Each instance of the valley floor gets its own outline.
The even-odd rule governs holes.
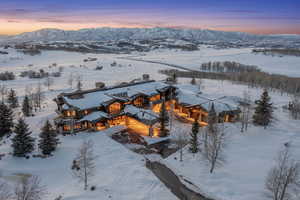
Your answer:
[[[136,199],[149,200],[153,199],[172,200],[177,198],[145,167],[145,157],[135,153],[108,137],[109,130],[95,133],[81,133],[75,136],[60,136],[61,142],[54,156],[46,159],[36,158],[25,159],[21,158],[15,158],[10,155],[5,156],[0,162],[0,180],[7,180],[14,186],[16,174],[20,173],[40,175],[43,184],[47,186],[48,193],[47,200],[52,200],[60,194],[67,200],[125,199],[132,200]],[[274,160],[279,150],[283,148],[284,144],[289,142],[295,158],[300,161],[300,130],[299,121],[292,120],[287,112],[283,111],[282,106],[288,103],[291,97],[270,91],[270,95],[276,107],[275,114],[276,119],[271,127],[265,130],[259,127],[250,126],[248,131],[240,134],[240,124],[227,124],[227,131],[228,143],[225,150],[226,162],[223,166],[217,168],[214,174],[208,174],[208,165],[199,155],[193,156],[185,149],[183,162],[178,161],[178,152],[165,159],[158,159],[179,175],[194,183],[204,193],[217,199],[228,200],[243,200],[264,199],[264,181],[268,171],[274,165]],[[84,88],[93,88],[96,81],[102,81],[109,85],[138,78],[147,73],[154,79],[158,80],[166,78],[156,71],[169,67],[156,64],[146,63],[117,59],[118,55],[97,55],[50,51],[38,56],[31,57],[16,53],[14,57],[20,57],[21,60],[11,60],[6,57],[0,57],[0,71],[10,70],[19,73],[25,70],[32,69],[37,70],[42,68],[48,71],[58,71],[57,67],[47,67],[53,63],[64,67],[61,78],[55,78],[50,90],[43,86],[45,97],[42,111],[37,112],[35,116],[26,119],[34,136],[37,138],[41,127],[46,119],[52,119],[56,116],[55,111],[56,107],[52,99],[59,93],[72,90],[68,84],[68,80],[71,74],[82,77]],[[97,168],[96,174],[93,178],[90,185],[94,185],[98,188],[94,192],[88,191],[84,192],[83,185],[72,176],[70,167],[78,148],[83,141],[90,139],[94,142],[94,151],[98,157],[96,162]],[[260,97],[261,89],[254,89],[224,81],[203,80],[201,91],[211,95],[242,96],[244,91],[249,89],[252,101]],[[34,90],[40,80],[17,77],[17,80],[2,82],[8,88],[14,88],[20,97],[20,102],[25,94],[26,88],[30,87]],[[175,134],[182,133],[188,135],[190,130],[190,125],[184,125],[175,121],[172,130]],[[8,153],[12,152],[9,139],[0,145],[0,153]],[[97,57],[99,61],[84,63],[83,59],[89,57]],[[179,82],[189,87],[190,79],[180,79]],[[103,70],[99,71],[94,70],[97,65],[103,65]],[[173,57],[165,56],[164,61],[171,62]],[[118,63],[117,67],[109,66],[114,60]],[[20,110],[15,110],[15,116],[21,116]],[[29,67],[29,63],[34,65]]]

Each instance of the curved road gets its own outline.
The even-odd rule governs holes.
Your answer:
[[[152,171],[171,191],[174,195],[175,195],[181,200],[214,200],[203,195],[190,189],[184,184],[182,182],[178,176],[170,169],[165,165],[159,162],[147,160],[146,163],[146,167]]]

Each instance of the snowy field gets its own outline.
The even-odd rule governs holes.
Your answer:
[[[150,52],[145,55],[135,57],[147,60],[156,61],[179,65],[187,68],[199,70],[201,64],[206,62],[213,61],[234,61],[243,64],[254,65],[258,66],[262,70],[271,73],[281,74],[296,77],[300,77],[300,57],[288,56],[278,57],[280,56],[268,56],[261,54],[251,54],[252,49],[248,48],[240,49],[224,49],[216,50],[218,49],[209,48],[206,46],[201,46],[199,51],[184,52],[180,51],[160,50]]]
[[[104,131],[95,133],[84,133],[73,136],[60,137],[62,143],[52,157],[47,159],[33,158],[28,160],[6,156],[0,163],[0,179],[11,180],[16,173],[28,173],[38,175],[42,178],[42,183],[46,185],[49,193],[47,200],[52,200],[59,195],[63,195],[68,200],[122,199],[127,200],[139,199],[146,200],[158,199],[172,200],[177,198],[145,167],[144,157],[128,150],[108,137]],[[291,97],[271,92],[272,101],[277,108],[275,111],[276,121],[268,130],[251,126],[247,133],[240,134],[238,123],[230,125],[228,129],[228,144],[225,152],[227,161],[223,167],[217,168],[214,174],[209,174],[207,165],[200,156],[192,156],[186,152],[184,156],[184,162],[180,163],[173,157],[179,157],[177,153],[163,161],[177,173],[190,180],[205,192],[222,200],[244,200],[263,199],[264,183],[265,176],[274,163],[274,158],[285,142],[291,142],[291,146],[296,159],[300,160],[300,130],[299,121],[292,120],[287,113],[282,110],[281,106],[287,104]],[[83,83],[83,88],[94,88],[95,82],[100,81],[110,85],[138,78],[147,73],[154,79],[158,80],[166,78],[157,71],[168,67],[162,65],[131,61],[117,58],[125,55],[105,54],[86,54],[57,51],[46,51],[36,56],[23,55],[10,48],[9,55],[0,55],[0,71],[12,71],[17,73],[17,79],[12,81],[0,81],[8,88],[14,88],[19,96],[21,101],[27,87],[36,88],[38,83],[45,80],[22,78],[18,76],[20,72],[30,69],[34,70],[57,71],[59,66],[63,67],[62,77],[54,78],[54,83],[49,90],[44,85],[45,98],[43,111],[36,113],[35,117],[26,118],[32,131],[36,137],[46,119],[54,119],[56,106],[52,99],[59,93],[72,90],[68,82],[70,75],[81,76]],[[246,64],[257,65],[266,71],[291,75],[300,77],[300,58],[294,57],[275,57],[251,54],[249,49],[216,50],[208,48],[203,48],[196,52],[155,51],[139,57],[148,60],[154,60],[186,66],[197,69],[202,62],[213,61],[236,61]],[[97,172],[91,183],[97,187],[95,192],[88,191],[84,192],[82,185],[71,176],[70,166],[80,144],[87,139],[93,140],[95,153],[99,156],[97,160]],[[248,89],[246,86],[233,84],[227,81],[204,80],[204,92],[211,95],[225,95],[242,97],[243,91]],[[250,89],[252,101],[260,97],[261,89]],[[0,146],[0,153],[7,153],[12,151],[9,142]],[[92,62],[82,62],[87,57],[94,57],[99,60]],[[97,65],[104,66],[100,72],[94,70]],[[189,83],[189,79],[180,79],[180,83]],[[109,66],[114,61],[118,62],[116,67]],[[57,62],[57,67],[47,67]],[[21,114],[16,110],[15,115]]]

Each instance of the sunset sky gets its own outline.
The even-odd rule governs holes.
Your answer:
[[[56,28],[70,30],[75,30],[83,28],[112,27],[166,27],[195,28],[230,31],[238,31],[262,34],[270,33],[275,34],[300,34],[300,0],[210,0],[109,0],[0,0],[0,34],[16,34],[46,28]]]

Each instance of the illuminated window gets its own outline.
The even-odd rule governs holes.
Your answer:
[[[149,128],[150,128],[149,126],[142,123],[138,121],[137,120],[130,117],[128,117],[127,120],[127,127],[132,131],[145,136],[149,136]],[[154,134],[156,134],[155,132]]]
[[[64,125],[63,128],[64,131],[70,131],[71,129],[72,128],[68,125]]]
[[[101,130],[105,129],[106,127],[104,123],[98,122],[96,124],[96,130],[100,131]]]
[[[69,111],[65,111],[65,115],[68,117],[72,117],[76,116],[76,111],[74,110],[67,110]]]
[[[152,111],[158,113],[159,113],[161,109],[161,105],[163,104],[156,104],[152,106]]]
[[[160,135],[160,129],[158,128],[153,128],[153,137],[159,137]]]
[[[174,104],[177,102],[174,100],[168,100],[170,101],[166,101],[165,104],[166,110],[171,110],[172,106],[174,109]]]
[[[76,123],[74,126],[74,129],[81,129],[81,124],[80,123]]]
[[[160,94],[150,97],[150,102],[157,101],[161,99]]]
[[[125,125],[126,121],[126,117],[124,116],[120,116],[116,117],[108,121],[109,125],[112,126],[121,125]]]
[[[82,123],[82,129],[87,129],[88,127],[88,121],[87,123],[86,121]]]
[[[135,99],[133,103],[134,105],[138,107],[142,107],[144,103],[144,101],[143,97],[139,97]]]
[[[121,110],[121,104],[118,102],[116,102],[110,105],[109,106],[109,113],[112,114],[118,114]]]
[[[88,115],[89,113],[89,111],[88,110],[84,110],[84,115]]]

